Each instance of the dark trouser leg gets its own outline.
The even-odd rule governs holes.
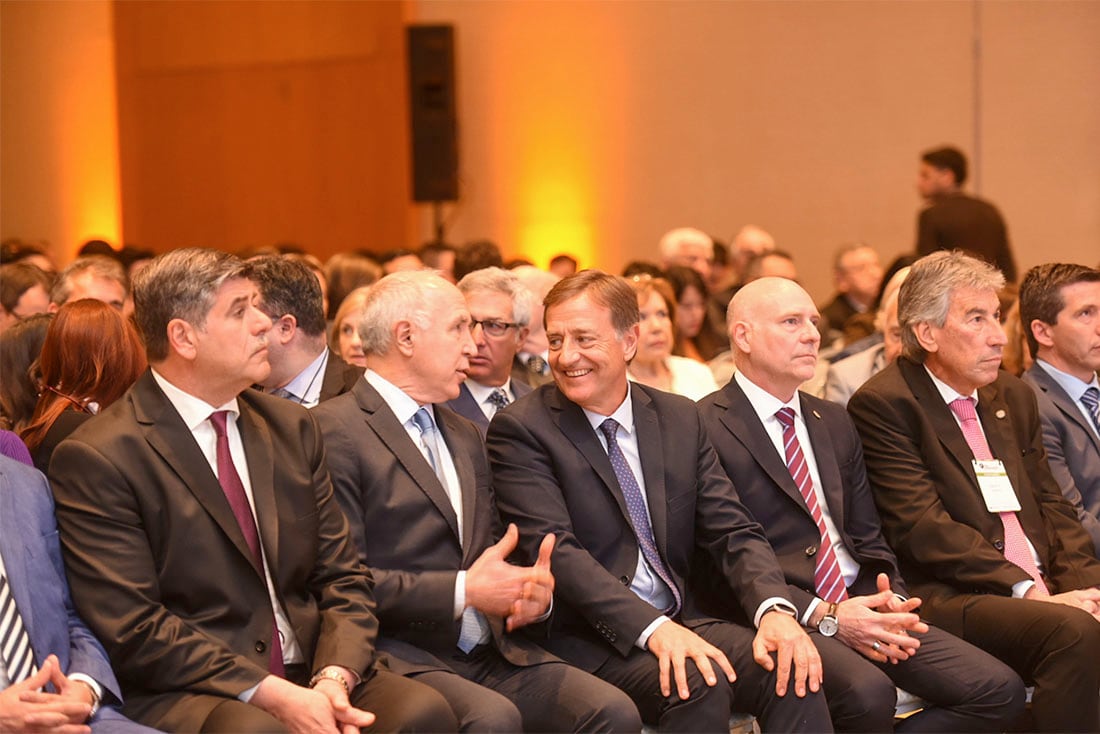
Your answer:
[[[523,730],[523,718],[515,705],[499,693],[467,679],[456,673],[443,671],[429,671],[410,675],[412,679],[429,686],[440,693],[448,702],[458,720],[458,731],[474,733],[506,732],[517,732]]]
[[[256,706],[233,699],[226,699],[211,710],[200,730],[204,734],[256,734],[283,733],[288,730],[282,723]]]
[[[452,732],[458,730],[458,723],[449,705],[442,695],[426,685],[382,669],[376,669],[373,675],[353,692],[352,705],[377,715],[375,724],[367,730],[372,734],[384,732]]]
[[[892,680],[873,663],[835,638],[824,637],[814,631],[811,635],[822,659],[824,690],[834,728],[840,732],[888,732],[892,730],[896,701],[896,687]]]

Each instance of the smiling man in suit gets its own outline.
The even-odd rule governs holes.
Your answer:
[[[358,562],[326,470],[320,432],[307,410],[248,388],[268,375],[266,338],[272,322],[257,306],[260,296],[247,264],[230,255],[208,250],[176,250],[158,257],[139,274],[135,287],[136,315],[151,367],[128,393],[60,444],[50,465],[61,537],[75,605],[108,651],[125,695],[124,713],[141,722],[170,731],[212,732],[335,731],[345,734],[373,724],[373,730],[439,731],[455,725],[448,706],[434,691],[388,672],[376,662],[373,644],[377,629],[371,579]]]
[[[735,478],[739,496],[764,530],[783,569],[803,624],[811,630],[823,660],[825,692],[837,731],[889,731],[893,725],[895,685],[919,696],[931,704],[902,722],[899,731],[1005,731],[1024,710],[1024,685],[1012,670],[992,656],[939,629],[929,627],[914,613],[921,601],[897,596],[907,594],[894,555],[883,537],[866,477],[858,434],[843,408],[797,390],[814,373],[820,341],[818,312],[808,294],[795,281],[767,277],[744,286],[731,300],[727,322],[737,370],[729,385],[698,403],[710,437],[728,475]]]
[[[1019,293],[1020,317],[1034,363],[1021,377],[1036,391],[1043,428],[1043,440],[1051,469],[1065,496],[1076,508],[1078,518],[1092,538],[1096,552],[1100,557],[1100,383],[1096,374],[1100,366],[1100,271],[1077,264],[1050,263],[1034,267],[1025,274]]]
[[[495,413],[531,391],[529,385],[511,376],[515,355],[527,338],[534,297],[514,274],[500,268],[490,267],[467,274],[458,284],[471,316],[471,333],[477,352],[470,356],[466,380],[462,383],[458,397],[446,402],[446,406],[477,425],[483,438]]]
[[[868,476],[886,534],[912,591],[923,599],[922,613],[928,620],[1002,659],[1034,687],[1031,712],[1042,731],[1097,731],[1100,727],[1100,566],[1092,544],[1047,466],[1035,396],[1027,384],[999,369],[1006,336],[1000,324],[997,294],[1005,279],[993,266],[954,250],[932,254],[916,262],[900,291],[899,314],[903,345],[902,357],[866,382],[847,405],[863,442]]]
[[[555,610],[546,645],[552,652],[627,691],[647,721],[666,731],[727,731],[731,711],[749,711],[760,718],[762,730],[829,730],[829,717],[823,696],[817,693],[821,676],[819,655],[797,621],[786,583],[766,539],[741,504],[716,458],[693,401],[627,381],[627,366],[637,350],[640,317],[636,294],[623,279],[590,269],[560,281],[546,297],[545,323],[555,384],[541,387],[492,419],[487,441],[501,515],[519,525],[526,553],[535,553],[534,539],[552,533],[557,539],[552,561],[556,570]],[[695,553],[710,554],[737,602],[738,625],[703,614],[687,576]]]
[[[549,558],[554,538],[540,536],[537,562],[528,568],[506,562],[518,542],[514,526],[502,533],[493,495],[483,441],[474,425],[446,408],[432,406],[455,398],[476,351],[467,302],[457,288],[433,272],[393,273],[377,283],[366,298],[359,330],[369,369],[352,391],[317,408],[337,496],[351,523],[351,534],[375,578],[381,631],[378,647],[394,656],[394,669],[438,689],[451,703],[463,731],[637,731],[641,725],[632,702],[614,687],[560,661],[514,631],[547,615],[554,584]],[[507,318],[499,309],[512,301],[508,297],[483,313]]]
[[[349,391],[362,374],[364,369],[346,363],[327,346],[322,293],[317,277],[303,261],[280,255],[257,257],[249,261],[261,296],[259,307],[273,322],[267,338],[270,373],[262,383],[264,391],[293,401],[307,408],[314,408],[321,402]]]

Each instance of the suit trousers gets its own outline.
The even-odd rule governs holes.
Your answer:
[[[625,659],[615,654],[594,672],[598,676],[624,690],[636,703],[644,721],[664,732],[710,732],[728,734],[730,715],[735,712],[747,712],[757,717],[762,731],[808,732],[832,732],[827,704],[823,693],[808,692],[802,699],[796,696],[791,685],[787,694],[781,698],[775,694],[776,674],[763,669],[752,657],[752,643],[755,632],[747,627],[725,622],[710,622],[691,628],[701,637],[725,653],[738,678],[731,685],[715,664],[718,682],[714,687],[708,687],[692,661],[685,662],[691,694],[687,700],[680,700],[671,676],[672,695],[665,697],[660,693],[658,657],[647,651],[633,649]]]
[[[1024,712],[1026,695],[1023,683],[1012,669],[992,656],[935,627],[924,634],[910,633],[921,642],[916,655],[896,664],[871,661],[838,639],[810,633],[823,661],[825,691],[835,730],[848,732],[905,731],[938,732],[990,732],[1011,730]],[[923,699],[930,705],[894,726],[897,686]]]

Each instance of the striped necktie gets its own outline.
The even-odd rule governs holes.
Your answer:
[[[0,573],[0,654],[6,667],[9,680],[13,684],[25,680],[36,672],[34,657],[28,636],[5,574]]]
[[[1100,389],[1094,386],[1089,386],[1080,398],[1081,403],[1085,406],[1091,418],[1098,435],[1100,437]]]

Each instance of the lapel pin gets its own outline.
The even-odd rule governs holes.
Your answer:
[[[821,419],[821,416],[817,410],[813,410],[812,413],[815,418],[819,420]]]
[[[1002,409],[998,409],[995,413],[996,418],[1000,419],[1004,419],[1006,416],[1006,412]]]

